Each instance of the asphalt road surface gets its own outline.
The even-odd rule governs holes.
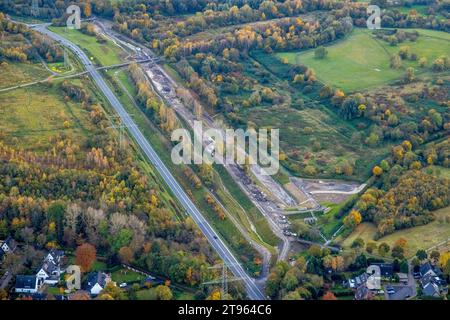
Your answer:
[[[204,218],[161,160],[117,98],[108,86],[103,78],[87,56],[81,49],[71,42],[57,34],[47,30],[46,25],[34,26],[35,30],[52,38],[60,43],[74,52],[91,75],[93,79],[120,117],[124,125],[127,126],[131,135],[135,140],[162,177],[175,196],[197,224],[211,245],[236,277],[242,278],[247,290],[248,297],[253,300],[264,300],[265,296],[255,283],[254,279],[250,278],[228,248],[210,225]]]

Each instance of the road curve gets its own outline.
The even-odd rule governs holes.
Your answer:
[[[265,296],[262,291],[258,288],[254,280],[245,271],[238,261],[203,216],[178,183],[162,161],[114,94],[108,86],[103,78],[84,52],[76,45],[59,35],[48,30],[45,25],[39,25],[34,27],[35,30],[57,41],[75,53],[92,77],[94,81],[118,114],[123,122],[129,129],[131,135],[165,181],[172,192],[196,223],[211,245],[235,276],[242,278],[247,290],[248,297],[253,300],[264,300]]]

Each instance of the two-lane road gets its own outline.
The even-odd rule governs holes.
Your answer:
[[[128,127],[131,135],[160,174],[172,192],[196,223],[211,245],[235,276],[242,278],[245,284],[249,298],[255,300],[264,300],[265,296],[255,283],[254,279],[250,278],[229,249],[219,237],[215,231],[202,215],[178,183],[162,161],[114,94],[108,86],[103,78],[84,52],[74,44],[61,36],[48,30],[44,24],[33,28],[37,31],[44,34],[57,41],[75,53],[88,71],[99,88],[120,117],[124,125]]]

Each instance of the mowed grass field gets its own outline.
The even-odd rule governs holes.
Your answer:
[[[435,211],[436,220],[426,225],[400,230],[394,233],[381,238],[376,241],[377,245],[385,242],[392,248],[396,240],[402,237],[407,240],[408,245],[406,251],[406,256],[409,257],[413,256],[419,249],[427,249],[449,238],[450,236],[450,206],[442,209]],[[373,241],[376,231],[376,226],[371,223],[363,223],[357,227],[354,232],[341,243],[344,247],[350,247],[354,240],[359,237],[363,239],[366,243],[369,241]],[[447,221],[443,218],[447,216]]]
[[[354,29],[347,38],[327,47],[328,55],[325,59],[315,59],[313,50],[301,52],[291,52],[277,53],[276,56],[281,59],[286,58],[290,64],[303,64],[314,69],[319,79],[323,82],[342,89],[347,92],[373,88],[388,83],[393,80],[399,79],[404,73],[406,67],[413,66],[419,71],[417,62],[404,62],[403,68],[395,70],[390,68],[390,56],[397,53],[401,46],[409,46],[412,53],[416,53],[418,57],[426,57],[429,65],[436,58],[442,55],[447,55],[450,51],[450,34],[443,32],[417,29],[420,35],[416,42],[406,41],[396,46],[389,46],[386,42],[374,38],[368,29]]]
[[[102,66],[106,66],[116,64],[122,63],[120,56],[124,54],[122,50],[111,41],[108,40],[107,42],[103,44],[98,42],[97,41],[96,37],[87,35],[78,30],[71,29],[67,29],[63,27],[52,27],[54,26],[48,28],[54,32],[63,36],[70,41],[74,43],[89,53],[89,57],[93,60],[94,58],[97,59]]]
[[[70,101],[66,102],[61,92],[56,88],[50,88],[45,85],[35,85],[27,88],[22,88],[11,91],[0,93],[0,132],[5,135],[6,141],[22,147],[29,150],[40,151],[48,150],[52,147],[49,138],[60,133],[64,133],[79,144],[86,140],[90,130],[89,113],[81,108],[81,106]]]

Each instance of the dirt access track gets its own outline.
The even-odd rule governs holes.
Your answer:
[[[347,199],[350,195],[357,194],[365,188],[366,184],[361,184],[357,182],[348,181],[315,179],[309,179],[293,178],[290,179],[292,183],[290,187],[294,186],[297,188],[297,192],[299,192],[303,194],[306,193],[310,195],[318,202],[324,202],[339,203]]]

